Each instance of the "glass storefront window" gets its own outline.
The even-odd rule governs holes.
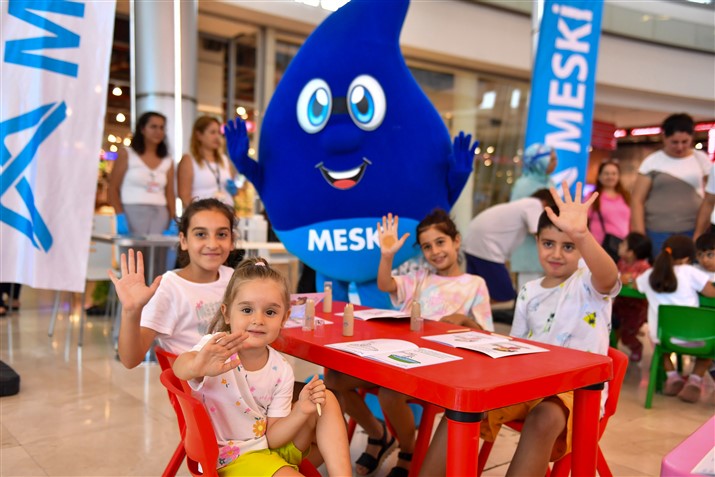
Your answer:
[[[477,137],[480,141],[475,167],[472,211],[473,215],[493,205],[508,201],[512,185],[521,173],[521,160],[529,90],[527,82],[480,75],[477,88],[479,94],[475,106]]]

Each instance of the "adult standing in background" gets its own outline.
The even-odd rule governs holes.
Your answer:
[[[640,165],[631,200],[631,231],[645,234],[651,239],[654,251],[660,250],[664,241],[671,235],[685,235],[693,238],[697,215],[704,196],[703,186],[708,175],[711,165],[706,154],[692,149],[692,143],[694,132],[694,121],[689,115],[682,113],[672,115],[666,118],[662,125],[663,148],[647,156]]]
[[[599,194],[589,211],[589,229],[598,243],[603,243],[606,234],[610,234],[621,239],[625,238],[629,232],[631,211],[630,206],[630,195],[623,186],[620,180],[621,172],[619,164],[614,161],[610,160],[602,163],[599,167],[595,191]]]
[[[522,174],[515,182],[511,192],[510,201],[529,197],[539,189],[548,189],[554,185],[549,175],[555,170],[557,163],[556,153],[554,149],[543,144],[536,143],[529,146],[524,153]],[[544,273],[539,261],[535,238],[531,235],[527,235],[523,242],[511,255],[510,266],[511,273],[517,273],[517,284],[519,289],[527,282],[539,278]]]
[[[145,112],[138,120],[130,147],[120,149],[110,177],[108,193],[108,198],[117,215],[117,233],[138,236],[154,235],[173,230],[175,213],[174,173],[173,159],[169,156],[165,135],[166,117],[156,112]],[[154,270],[158,276],[165,271],[165,257],[161,254],[156,254]]]
[[[527,236],[536,234],[539,219],[546,205],[553,206],[553,199],[548,189],[540,189],[529,197],[495,205],[486,209],[473,218],[469,225],[463,244],[467,264],[466,269],[467,273],[481,276],[485,280],[492,302],[507,302],[517,298],[509,271],[506,264],[513,252]]]
[[[201,116],[195,121],[192,132],[190,144],[190,153],[183,156],[178,166],[177,173],[177,182],[178,194],[185,209],[191,201],[197,199],[216,198],[234,210],[234,197],[238,189],[235,182],[237,174],[227,157],[222,153],[223,147],[219,120],[209,116]]]
[[[699,209],[696,222],[696,229],[693,237],[695,241],[702,234],[710,232],[715,232],[715,163],[713,163],[711,167],[706,186],[703,200]]]

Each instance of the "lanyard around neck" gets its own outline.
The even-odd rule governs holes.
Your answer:
[[[209,161],[205,161],[207,166],[214,176],[216,180],[217,189],[220,191],[221,189],[220,168],[218,163],[215,164],[217,168],[212,168]]]

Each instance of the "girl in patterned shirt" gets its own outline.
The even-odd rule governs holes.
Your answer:
[[[302,390],[295,405],[291,407],[294,379],[293,370],[283,357],[269,345],[279,337],[281,328],[289,316],[290,311],[288,286],[283,276],[271,268],[263,258],[245,260],[235,271],[226,290],[221,308],[212,321],[209,332],[192,350],[179,356],[173,367],[176,376],[189,382],[195,396],[204,403],[212,422],[220,450],[217,465],[219,475],[284,476],[300,475],[296,470],[316,438],[330,476],[352,475],[346,429],[340,406],[334,396],[316,376]],[[317,405],[322,406],[322,415],[317,415]]]

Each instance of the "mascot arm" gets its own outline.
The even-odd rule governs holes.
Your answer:
[[[479,143],[477,140],[471,145],[471,135],[461,132],[455,137],[452,154],[450,156],[448,178],[448,198],[450,205],[453,205],[457,200],[472,171],[474,162],[474,152]]]
[[[261,188],[262,176],[260,164],[252,159],[248,156],[249,144],[249,139],[245,122],[238,118],[227,122],[224,129],[229,155],[238,172],[244,175],[254,186],[259,192]]]

